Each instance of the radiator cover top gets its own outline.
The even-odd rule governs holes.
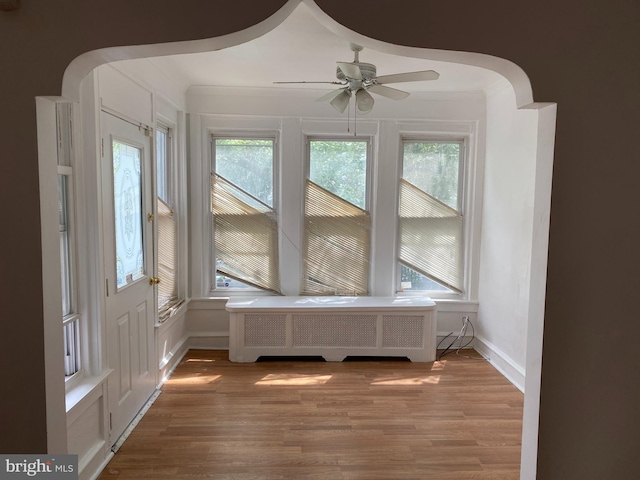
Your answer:
[[[431,361],[435,360],[436,324],[436,304],[428,298],[376,297],[260,297],[253,299],[231,299],[227,304],[227,309],[230,313],[230,360],[240,362],[254,361],[261,356],[281,356],[322,355],[325,359],[339,361],[348,356],[405,356],[414,361]]]

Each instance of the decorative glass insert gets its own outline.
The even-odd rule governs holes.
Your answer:
[[[112,145],[113,151],[113,163],[114,213],[116,244],[116,262],[117,288],[123,287],[144,275],[144,250],[142,206],[143,195],[142,174],[142,152],[139,148],[114,140]]]

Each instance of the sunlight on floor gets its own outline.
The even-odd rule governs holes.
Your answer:
[[[255,384],[258,385],[290,385],[294,386],[317,385],[325,384],[327,382],[332,378],[332,375],[309,375],[287,374],[271,374],[264,377]]]
[[[440,380],[440,375],[425,377],[407,378],[382,378],[374,380],[370,385],[415,385],[434,384],[438,384]]]
[[[209,375],[205,376],[192,376],[181,378],[172,378],[167,382],[171,384],[186,385],[210,384],[222,377],[221,375]]]

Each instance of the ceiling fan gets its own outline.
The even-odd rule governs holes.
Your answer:
[[[329,82],[300,81],[288,82],[273,82],[277,84],[304,83],[326,83],[343,86],[317,99],[316,101],[328,101],[338,112],[343,113],[349,104],[351,97],[355,94],[355,103],[359,112],[364,114],[370,112],[374,105],[374,99],[369,92],[395,100],[399,100],[408,97],[410,93],[385,85],[395,83],[432,80],[439,79],[439,73],[433,70],[401,73],[381,76],[376,76],[376,65],[359,61],[359,53],[364,48],[358,45],[351,44],[351,49],[354,53],[354,62],[337,62],[336,76],[338,80]]]

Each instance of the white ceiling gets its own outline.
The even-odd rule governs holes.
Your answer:
[[[301,3],[288,18],[277,27],[261,37],[243,44],[212,52],[156,57],[150,60],[156,67],[185,84],[193,86],[254,87],[279,89],[302,88],[328,91],[335,89],[336,85],[312,84],[274,85],[275,81],[335,81],[336,61],[354,61],[349,39],[341,38],[329,30],[318,21],[307,6]],[[473,66],[388,54],[365,48],[360,54],[360,61],[377,65],[377,75],[390,74],[434,69],[440,73],[440,79],[433,81],[410,82],[389,85],[410,92],[469,92],[486,90],[503,77],[493,71]]]

